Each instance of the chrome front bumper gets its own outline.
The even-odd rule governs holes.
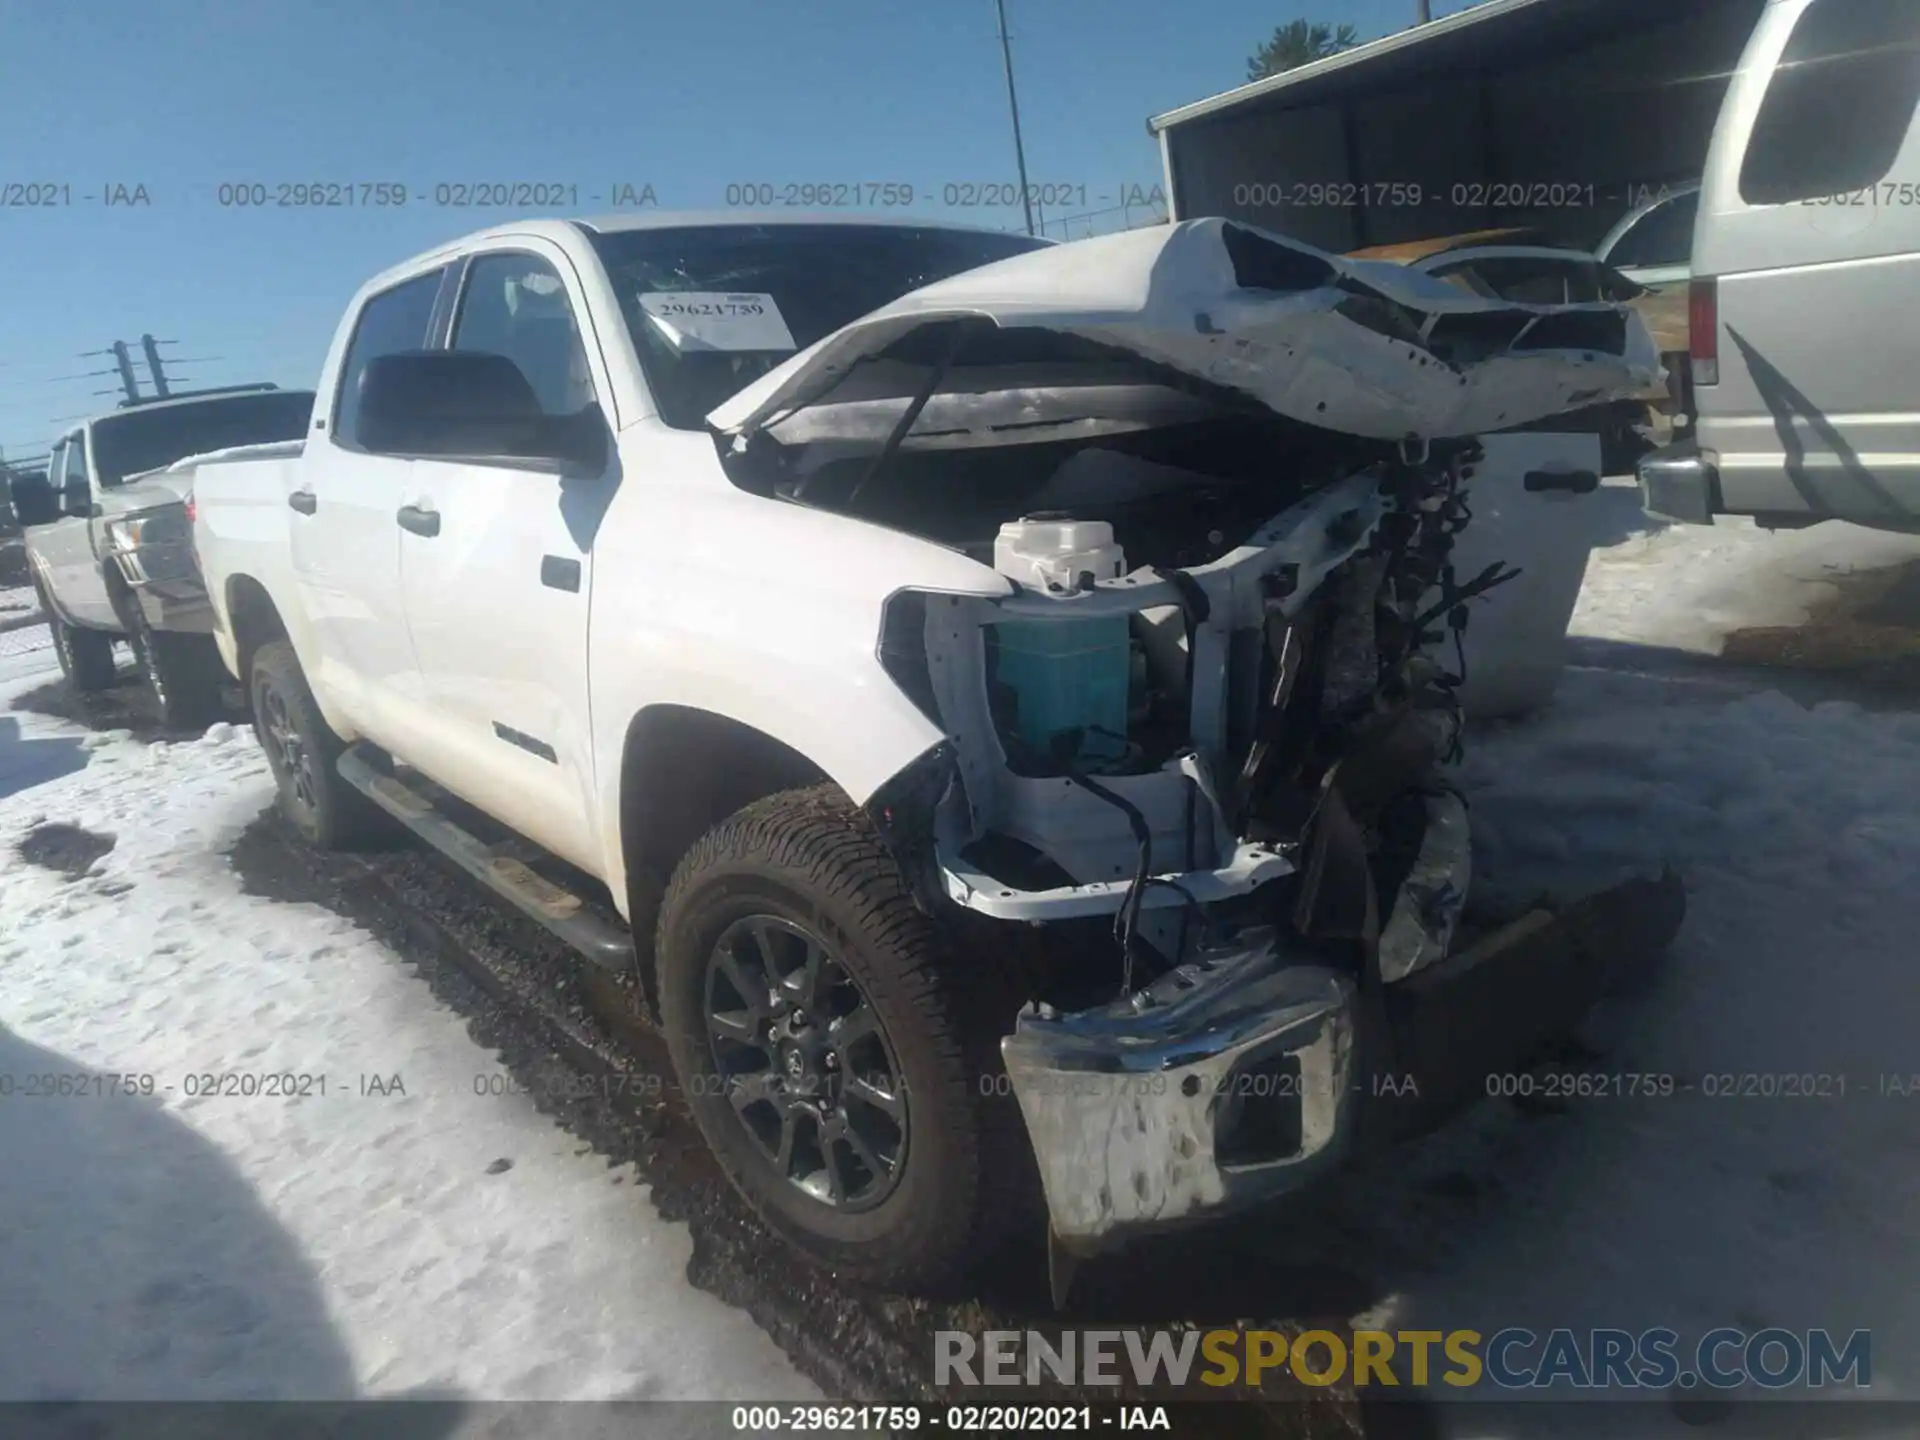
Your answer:
[[[1002,1056],[1037,1159],[1056,1236],[1066,1248],[1091,1251],[1127,1234],[1174,1227],[1290,1192],[1341,1163],[1349,1152],[1365,1080],[1356,1065],[1355,986],[1349,976],[1281,952],[1275,931],[1263,928],[1197,957],[1134,994],[1090,1010],[1059,1016],[1028,1007],[1002,1042]],[[1429,796],[1424,841],[1389,911],[1379,948],[1382,977],[1389,985],[1429,969],[1445,958],[1469,881],[1471,849],[1466,809],[1458,795],[1443,791]]]
[[[1352,981],[1333,970],[1281,956],[1272,931],[1262,930],[1229,947],[1207,951],[1142,990],[1098,1008],[1064,1016],[1025,1009],[1002,1044],[1003,1059],[1036,1155],[1056,1238],[1068,1249],[1091,1253],[1121,1234],[1174,1227],[1293,1190],[1346,1158],[1356,1099],[1354,993]]]

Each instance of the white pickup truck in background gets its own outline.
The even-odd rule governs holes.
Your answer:
[[[1425,1125],[1584,1010],[1610,975],[1539,916],[1449,953],[1470,875],[1465,807],[1440,768],[1460,737],[1457,679],[1444,668],[1471,601],[1504,573],[1456,574],[1448,560],[1470,487],[1531,493],[1585,477],[1546,434],[1475,437],[1644,389],[1658,372],[1646,331],[1621,305],[1517,306],[1212,219],[1055,246],[1008,234],[912,223],[658,216],[521,223],[473,235],[385,272],[356,294],[323,365],[308,439],[194,463],[195,539],[226,664],[246,685],[286,818],[315,844],[350,844],[395,818],[601,965],[638,972],[692,1111],[729,1176],[773,1228],[820,1262],[881,1284],[927,1285],[971,1263],[1043,1203],[1056,1260],[1091,1252],[1295,1188],[1373,1140]],[[1378,1077],[1418,1076],[1418,1101],[1388,1105]],[[1621,899],[1678,925],[1669,890]]]
[[[193,556],[185,479],[163,472],[180,460],[221,449],[303,437],[312,409],[313,393],[258,384],[182,393],[130,403],[76,425],[54,442],[47,473],[12,481],[13,506],[24,531],[28,568],[68,683],[83,692],[115,683],[114,642],[129,642],[165,724],[174,728],[206,724],[219,714],[222,671],[210,634],[212,618]]]

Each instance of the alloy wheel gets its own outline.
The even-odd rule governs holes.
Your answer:
[[[758,913],[735,921],[720,935],[706,966],[704,1011],[715,1072],[736,1114],[763,1160],[785,1181],[826,1206],[850,1212],[870,1209],[891,1194],[903,1170],[910,1131],[905,1080],[879,1016],[856,981],[819,938],[785,919]]]
[[[277,689],[269,685],[263,687],[260,699],[268,758],[282,784],[290,788],[293,799],[303,810],[312,811],[317,804],[317,787],[313,770],[312,752],[302,739],[293,723],[284,698]]]

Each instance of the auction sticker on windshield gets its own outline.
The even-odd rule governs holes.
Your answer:
[[[792,351],[798,347],[772,296],[767,293],[682,292],[647,292],[640,296],[641,306],[653,324],[678,349],[685,351]]]

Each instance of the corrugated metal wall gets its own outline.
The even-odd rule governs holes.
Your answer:
[[[1760,0],[1691,0],[1670,23],[1632,28],[1599,43],[1478,73],[1454,73],[1388,90],[1367,87],[1365,66],[1356,67],[1353,90],[1302,108],[1257,112],[1251,107],[1175,127],[1168,135],[1180,217],[1223,214],[1337,251],[1511,224],[1546,223],[1572,244],[1596,242],[1627,207],[1633,187],[1698,176],[1727,78],[1761,9]],[[1513,194],[1520,185],[1558,187],[1542,196]],[[1509,203],[1518,198],[1551,202],[1539,207]]]

